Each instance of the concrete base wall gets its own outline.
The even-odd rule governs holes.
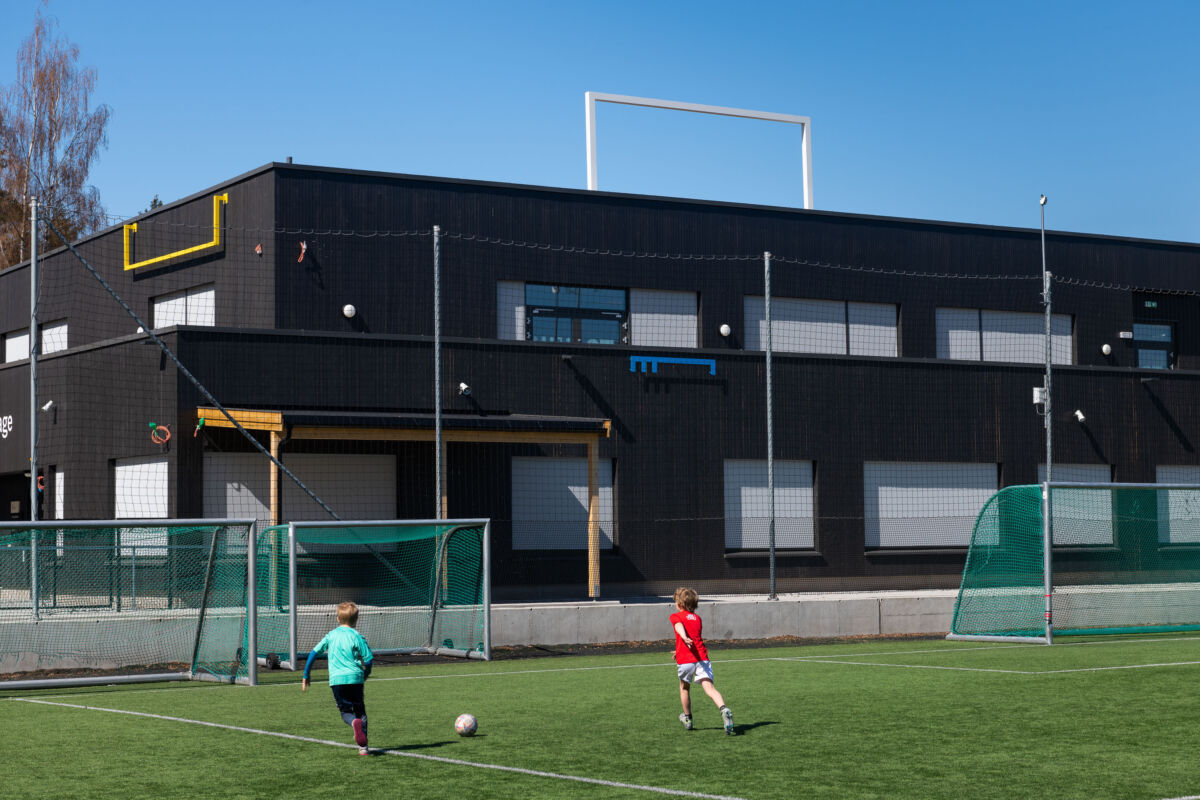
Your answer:
[[[780,596],[779,600],[768,600],[763,596],[734,596],[702,600],[697,610],[704,622],[705,639],[759,639],[783,636],[828,637],[899,634],[946,633],[950,627],[957,590],[933,590],[920,592],[850,593]],[[534,604],[508,604],[492,606],[492,646],[559,645],[661,640],[673,638],[668,616],[676,610],[672,601],[666,599],[632,602],[610,601]]]

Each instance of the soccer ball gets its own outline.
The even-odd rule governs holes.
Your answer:
[[[478,725],[476,717],[469,713],[464,713],[457,717],[454,724],[455,730],[460,736],[472,736],[476,733]]]

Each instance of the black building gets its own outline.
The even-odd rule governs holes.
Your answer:
[[[660,592],[687,581],[705,591],[762,591],[768,578],[765,252],[770,252],[777,574],[780,590],[956,587],[974,515],[997,487],[1039,481],[1046,435],[1032,389],[1043,385],[1045,344],[1039,231],[270,164],[66,247],[47,247],[38,262],[38,456],[40,518],[256,516],[265,521],[318,518],[327,512],[262,455],[271,451],[327,506],[344,518],[430,518],[441,504],[449,517],[490,517],[496,597],[527,598],[584,593],[588,588],[588,470],[593,463],[601,594]],[[1052,301],[1054,479],[1200,483],[1200,246],[1051,231],[1045,235]],[[29,264],[0,273],[0,318],[6,353],[0,369],[0,494],[10,519],[30,518]],[[434,446],[435,263],[440,277],[440,379],[445,447],[440,474]],[[131,311],[170,349],[181,368],[140,328]],[[216,405],[229,409],[246,433],[236,430]]]

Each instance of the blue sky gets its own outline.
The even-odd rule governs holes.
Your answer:
[[[1200,242],[1200,64],[1193,39],[1200,26],[1200,2],[829,2],[439,2],[173,2],[53,0],[48,9],[100,79],[93,99],[113,108],[108,147],[91,175],[109,214],[130,217],[156,195],[168,202],[290,154],[299,163],[585,189],[584,92],[588,90],[811,116],[816,208],[825,210],[1036,228],[1039,193],[1048,194],[1047,225],[1051,229]],[[606,190],[800,207],[802,200],[798,127],[604,104],[598,108],[599,186]],[[36,0],[6,0],[0,10],[0,84],[13,81],[16,49],[31,29]]]

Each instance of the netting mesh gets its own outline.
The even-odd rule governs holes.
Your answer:
[[[489,647],[486,637],[486,578],[484,570],[485,525],[403,524],[399,523],[311,527],[295,524],[295,606],[291,605],[289,582],[289,526],[276,526],[261,531],[258,546],[258,656],[290,656],[290,627],[294,618],[296,629],[296,652],[301,660],[330,628],[337,627],[336,608],[341,601],[354,601],[360,610],[357,627],[376,653],[430,652],[440,649],[473,652],[486,657]]]
[[[230,666],[238,661],[245,618],[246,550],[249,525],[218,524],[99,526],[78,527],[56,522],[53,527],[7,527],[0,531],[0,679],[58,677],[86,674],[121,674],[192,671],[194,655],[200,654],[198,669],[228,678],[246,671]],[[206,637],[200,637],[201,618],[207,613]]]
[[[1070,635],[1200,629],[1200,487],[1122,485],[1080,487],[1051,486],[1052,526],[1052,618],[1054,635]],[[1041,488],[1035,485],[1005,488],[990,499],[977,520],[955,611],[952,633],[962,635],[1038,636],[1044,634],[1044,581]]]

